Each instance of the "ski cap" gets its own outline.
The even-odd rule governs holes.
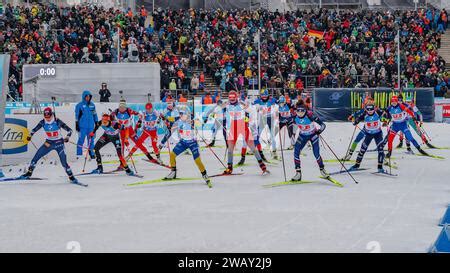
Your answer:
[[[299,112],[306,112],[307,110],[305,106],[303,105],[299,105],[296,107],[296,111]]]
[[[106,113],[103,113],[102,116],[102,121],[110,121],[111,119],[110,115]]]
[[[398,101],[399,101],[397,96],[393,95],[395,96],[392,96],[391,101],[391,103],[395,103],[394,102],[398,103]]]
[[[148,110],[152,109],[153,107],[152,103],[148,102],[150,103],[148,103],[145,105],[145,109]]]
[[[229,102],[231,103],[235,103],[237,100],[237,98],[238,96],[236,91],[230,91],[228,95]]]
[[[365,110],[368,111],[374,111],[375,109],[375,105],[371,104],[367,104],[365,107]]]
[[[43,112],[44,117],[48,118],[52,116],[53,114],[53,112],[51,108],[50,107],[46,107]]]
[[[119,107],[121,107],[126,108],[127,106],[125,99],[121,99],[119,102]]]
[[[269,95],[268,91],[266,90],[268,89],[264,89],[262,90],[261,90],[260,94],[261,98],[267,98]]]
[[[286,103],[286,98],[284,96],[280,96],[279,101],[279,103]]]

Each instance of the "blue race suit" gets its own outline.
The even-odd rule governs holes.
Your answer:
[[[388,136],[388,150],[392,152],[392,145],[394,138],[398,132],[403,132],[404,136],[408,140],[418,149],[421,147],[413,137],[408,127],[408,121],[407,117],[408,115],[412,117],[414,116],[412,109],[408,108],[408,106],[404,104],[399,103],[395,106],[391,105],[386,110],[387,114],[387,118],[392,120],[392,124]]]
[[[309,140],[312,145],[313,153],[318,164],[320,169],[324,168],[323,160],[320,154],[319,139],[318,133],[323,131],[326,127],[324,123],[316,116],[312,112],[308,111],[303,117],[297,115],[294,120],[294,124],[298,127],[299,135],[296,141],[294,148],[294,162],[296,170],[301,168],[300,153]],[[320,124],[320,131],[317,130],[314,123]]]
[[[73,176],[72,170],[68,164],[64,146],[64,141],[61,132],[61,128],[67,131],[67,137],[70,137],[72,133],[72,129],[69,127],[61,120],[56,118],[52,118],[50,122],[42,119],[30,133],[31,136],[42,128],[43,128],[47,136],[46,140],[42,146],[38,149],[30,164],[29,168],[29,172],[33,171],[38,161],[43,157],[53,150],[57,152],[60,159],[61,163],[69,177]]]
[[[95,104],[91,101],[92,95],[89,91],[84,91],[82,94],[82,101],[77,104],[75,108],[75,119],[77,126],[77,130],[79,127],[79,136],[77,144],[77,156],[82,156],[82,148],[86,139],[89,146],[89,152],[92,156],[94,153],[94,140],[95,136],[91,138],[89,135],[94,129],[95,125],[98,121],[98,117],[96,111]],[[84,100],[88,96],[90,97],[89,101]]]
[[[383,113],[380,109],[376,109],[372,115],[370,115],[365,111],[357,116],[356,116],[354,124],[356,126],[360,122],[364,121],[364,128],[360,131],[363,131],[365,136],[364,141],[358,154],[356,162],[359,166],[367,149],[373,139],[375,140],[377,146],[378,156],[378,167],[381,169],[384,158],[384,154],[383,150],[384,146],[383,135],[381,128],[382,123],[381,120]]]

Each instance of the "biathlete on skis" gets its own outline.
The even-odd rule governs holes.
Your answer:
[[[245,116],[244,123],[246,128],[253,134],[253,140],[255,148],[257,149],[263,162],[268,162],[263,152],[262,146],[260,143],[259,138],[260,140],[259,131],[257,127],[257,124],[254,123],[250,129],[250,115],[252,104],[251,106],[250,102],[244,92],[242,92],[240,96],[240,104],[244,107],[242,108],[247,109]],[[245,159],[247,152],[247,148],[248,146],[245,138],[243,136],[242,141],[241,154],[241,158],[237,165],[244,165],[245,163]],[[255,120],[259,120],[257,116]],[[253,152],[249,152],[250,155]]]
[[[392,156],[393,141],[398,132],[402,132],[407,140],[411,142],[421,154],[429,156],[429,154],[424,151],[413,137],[408,127],[408,116],[415,121],[413,110],[407,105],[400,103],[397,96],[393,96],[391,99],[391,104],[386,110],[386,119],[393,121],[388,131],[387,141],[388,143],[388,151],[386,155],[386,159]]]
[[[135,111],[128,107],[125,100],[121,99],[119,103],[119,107],[111,113],[111,119],[115,120],[121,125],[120,133],[121,149],[122,157],[124,157],[124,152],[125,148],[129,146],[129,138],[137,145],[137,136],[135,131],[133,127],[133,123],[134,117],[139,115],[139,113]],[[118,169],[119,170],[123,169],[125,166],[121,164]]]
[[[295,176],[290,181],[301,181],[302,177],[300,154],[305,145],[309,142],[312,144],[313,153],[320,170],[321,175],[325,178],[331,177],[325,169],[323,161],[320,152],[319,139],[319,135],[325,130],[326,126],[312,111],[307,110],[307,107],[301,99],[297,104],[295,109],[296,113],[296,117],[294,119],[294,123],[298,129],[298,136],[296,142],[294,146],[294,161],[296,172]],[[320,128],[316,130],[316,124],[320,126]]]
[[[249,148],[251,149],[258,162],[260,167],[264,174],[268,173],[266,166],[263,162],[259,152],[255,147],[254,137],[252,133],[246,120],[248,111],[248,104],[244,105],[239,102],[238,95],[236,91],[230,91],[228,97],[228,105],[224,109],[224,122],[227,134],[226,140],[228,145],[228,159],[227,168],[224,172],[224,174],[231,174],[233,170],[233,154],[236,143],[239,136],[242,135]]]
[[[349,149],[349,150],[345,156],[342,160],[345,161],[349,161],[351,158],[359,142],[365,138],[365,131],[360,129],[356,137],[353,141]],[[373,104],[374,102],[373,98],[368,95],[369,96],[366,96],[362,105],[362,109],[359,110],[348,117],[348,120],[354,123],[357,117],[358,117],[365,113],[365,105],[369,104]]]
[[[209,109],[206,113],[203,118],[203,123],[205,124],[207,123],[209,118],[211,117],[214,121],[214,123],[212,129],[212,139],[211,143],[208,144],[208,147],[214,147],[216,139],[216,136],[219,131],[222,131],[224,139],[226,138],[226,132],[223,125],[223,110],[225,106],[225,104],[222,100],[218,100],[217,105],[214,106]]]
[[[414,103],[414,99],[410,97],[405,99],[405,102],[403,99],[403,95],[399,93],[398,97],[399,103],[402,103],[413,110],[415,118],[415,120],[411,118],[407,117],[407,122],[409,127],[410,126],[415,131],[418,136],[420,136],[424,144],[428,146],[430,148],[436,148],[430,143],[429,142],[423,130],[420,130],[423,124],[423,115]],[[399,134],[400,142],[397,148],[401,148],[403,145],[404,135],[400,132]],[[407,151],[412,153],[410,141],[406,139],[406,143]]]
[[[268,133],[270,138],[271,150],[271,154],[274,159],[278,159],[276,151],[275,128],[278,122],[277,105],[275,99],[270,97],[267,90],[262,90],[260,96],[255,100],[253,104],[256,105],[258,114],[258,135],[260,136],[265,128],[268,127]]]
[[[378,154],[378,163],[377,167],[379,172],[385,172],[383,168],[384,154],[383,147],[384,149],[383,135],[381,127],[382,123],[381,119],[384,114],[384,111],[375,108],[375,105],[371,102],[366,104],[363,112],[356,116],[353,125],[356,126],[361,122],[364,122],[364,126],[361,132],[364,132],[364,140],[362,144],[355,163],[349,170],[350,171],[355,170],[359,168],[362,160],[366,151],[372,140],[375,140],[377,146]]]
[[[288,147],[288,151],[289,150],[293,149],[295,139],[293,138],[295,137],[293,129],[294,127],[294,115],[293,110],[291,104],[290,104],[286,102],[286,98],[284,96],[280,96],[279,100],[278,101],[279,107],[278,112],[279,110],[279,132],[277,133],[281,133],[281,130],[285,127],[287,128],[289,139],[291,140],[290,147]]]
[[[120,136],[120,132],[124,129],[124,125],[113,119],[115,116],[104,113],[100,121],[96,123],[93,132],[90,133],[90,136],[94,136],[97,130],[101,127],[104,131],[103,135],[99,138],[95,144],[94,148],[96,159],[97,165],[97,169],[93,170],[92,173],[103,173],[102,157],[100,151],[103,147],[109,143],[112,143],[115,147],[117,154],[121,164],[125,170],[128,175],[133,175],[134,173],[129,167],[126,162],[123,156],[122,151],[122,146]]]
[[[142,132],[140,136],[136,141],[136,145],[130,150],[126,158],[127,159],[131,157],[135,153],[138,148],[146,155],[149,160],[153,162],[158,164],[162,164],[160,156],[160,151],[157,144],[158,144],[157,124],[159,121],[161,115],[157,111],[153,109],[153,105],[150,102],[145,105],[145,111],[139,114],[139,119],[136,125],[136,132],[138,128],[142,128]],[[152,146],[154,151],[156,155],[156,160],[152,157],[144,145],[144,143],[150,136]]]
[[[190,150],[194,159],[196,165],[201,173],[203,178],[208,186],[212,187],[211,182],[203,163],[200,157],[199,146],[195,134],[193,122],[190,118],[190,114],[184,110],[180,110],[179,113],[180,118],[171,126],[172,131],[176,131],[176,134],[180,139],[173,149],[170,153],[170,161],[171,171],[168,176],[165,177],[166,180],[176,179],[177,173],[176,161],[176,157],[188,149]]]
[[[165,134],[162,139],[160,144],[158,147],[160,151],[164,146],[166,142],[168,142],[172,134],[172,127],[176,121],[178,121],[179,117],[179,113],[177,107],[175,107],[175,103],[172,99],[168,99],[166,102],[167,104],[166,109],[162,112],[162,117],[165,122],[166,128],[167,129]]]
[[[28,141],[31,141],[32,136],[38,131],[39,131],[42,127],[46,134],[46,139],[43,145],[39,148],[31,161],[30,165],[26,173],[20,176],[21,179],[26,179],[31,177],[36,165],[39,160],[53,150],[57,152],[60,159],[61,163],[70,179],[71,183],[78,183],[78,180],[74,176],[72,171],[67,161],[67,156],[66,156],[64,143],[69,141],[69,139],[72,134],[72,129],[65,124],[62,120],[56,118],[51,108],[48,107],[44,109],[44,119],[39,122],[36,127],[31,130],[30,134],[27,138]],[[64,129],[67,133],[66,137],[62,138],[61,129]]]

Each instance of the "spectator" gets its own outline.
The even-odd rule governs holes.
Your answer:
[[[159,62],[161,67],[161,85],[166,88],[173,83],[168,79],[175,78],[179,88],[186,88],[192,81],[188,79],[194,66],[204,67],[204,74],[199,76],[199,89],[205,88],[206,78],[211,76],[223,91],[241,87],[242,79],[239,74],[243,75],[244,87],[257,87],[258,77],[258,58],[256,34],[260,28],[261,64],[261,86],[274,85],[279,88],[292,86],[292,80],[297,88],[298,79],[307,80],[307,85],[332,87],[353,86],[360,82],[370,87],[384,86],[389,87],[395,86],[397,72],[395,35],[400,31],[402,77],[415,87],[436,87],[445,67],[445,61],[436,53],[441,41],[441,34],[448,28],[448,11],[429,8],[414,11],[364,10],[298,10],[281,13],[260,9],[251,11],[245,10],[210,10],[198,9],[181,10],[157,9],[153,14],[154,26],[145,26],[146,10],[141,8],[134,15],[131,10],[123,11],[117,9],[86,5],[67,7],[58,7],[54,5],[36,4],[29,8],[7,4],[5,8],[5,17],[0,25],[0,50],[11,55],[10,78],[13,73],[17,82],[11,81],[12,90],[19,89],[23,64],[46,63],[114,62],[119,54],[120,61],[130,57],[128,50],[136,45],[139,62]],[[310,29],[325,33],[322,37],[309,36]],[[176,56],[173,52],[180,52],[181,56]],[[117,52],[118,44],[121,49]]]
[[[196,95],[199,88],[199,79],[195,73],[193,77],[191,80],[191,85],[190,87],[193,94]]]
[[[107,85],[106,83],[102,83],[101,88],[99,91],[100,98],[100,102],[109,102],[109,98],[111,97],[111,93],[107,87]]]
[[[177,89],[177,82],[176,84],[175,79],[172,79],[169,85],[169,90],[174,91],[178,90]]]

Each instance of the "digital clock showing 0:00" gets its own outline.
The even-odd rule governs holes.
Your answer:
[[[43,67],[39,69],[39,75],[42,76],[55,76],[56,74],[56,68],[54,67]]]

